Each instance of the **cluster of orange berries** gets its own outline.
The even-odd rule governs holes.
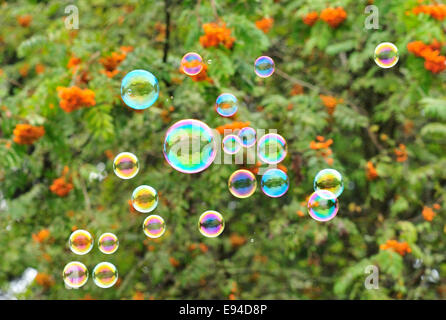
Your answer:
[[[55,284],[53,277],[45,273],[41,273],[39,272],[34,279],[37,284],[47,289],[51,287]]]
[[[416,15],[423,13],[429,15],[440,22],[446,18],[446,5],[444,4],[430,4],[428,5],[421,5],[416,7],[412,9],[412,12]]]
[[[330,157],[332,154],[332,150],[330,147],[333,143],[333,139],[329,139],[325,141],[325,137],[321,136],[317,136],[315,141],[311,141],[310,144],[310,149],[318,151],[318,155],[322,156],[325,160],[328,165],[332,165],[334,161],[334,159]]]
[[[32,21],[32,16],[30,15],[22,15],[17,17],[17,22],[21,25],[19,26],[25,27],[29,27]]]
[[[225,130],[233,130],[242,129],[249,126],[250,124],[250,122],[249,121],[245,122],[235,121],[231,123],[230,123],[220,126],[219,125],[216,129],[220,134],[224,134]]]
[[[377,179],[379,176],[377,172],[377,170],[373,163],[370,161],[368,161],[366,167],[366,174],[367,180],[371,181]]]
[[[335,8],[327,8],[321,11],[320,17],[316,11],[310,12],[302,18],[303,22],[307,25],[312,26],[316,23],[319,18],[328,24],[333,28],[337,28],[347,17],[346,11],[341,7]]]
[[[386,240],[388,241],[384,244],[381,244],[380,247],[381,250],[392,250],[403,256],[407,253],[411,253],[413,251],[412,250],[407,242],[399,242],[396,240]]]
[[[57,87],[58,95],[61,100],[60,103],[60,107],[66,112],[70,112],[74,111],[83,107],[90,107],[96,105],[95,98],[95,94],[92,90],[88,89],[82,89],[76,86],[71,87]]]
[[[198,74],[194,75],[189,75],[190,78],[195,82],[207,81],[208,82],[212,84],[213,82],[213,80],[207,75],[208,65],[204,63],[202,63],[202,69]],[[180,68],[180,72],[184,73],[183,67],[181,64]]]
[[[335,111],[336,107],[338,103],[342,103],[343,101],[343,99],[338,99],[332,96],[326,95],[322,95],[321,93],[320,98],[326,108],[328,114],[332,116]]]
[[[14,136],[13,141],[18,144],[27,145],[33,144],[33,143],[44,135],[45,131],[44,127],[42,126],[35,126],[28,124],[17,124],[14,130],[13,129],[13,134]]]
[[[50,231],[47,229],[43,229],[38,232],[39,233],[33,234],[32,233],[32,238],[34,242],[38,243],[42,243],[49,239],[50,235]]]
[[[71,182],[71,178],[68,175],[69,167],[65,166],[63,171],[62,176],[54,180],[51,186],[49,187],[50,191],[60,197],[64,197],[67,196],[74,186]]]
[[[258,29],[262,30],[265,34],[269,32],[273,25],[274,21],[274,19],[273,18],[269,18],[265,17],[261,19],[256,21],[255,24]]]
[[[422,215],[425,220],[428,221],[432,221],[436,214],[435,210],[433,209],[438,210],[441,208],[440,204],[436,203],[435,203],[432,208],[428,206],[424,206],[422,211]]]
[[[201,44],[204,48],[212,47],[216,47],[221,44],[230,49],[231,49],[234,43],[235,39],[234,37],[231,37],[231,30],[226,27],[226,23],[218,23],[212,22],[214,23],[207,23],[202,25],[205,35],[201,36],[199,40]]]
[[[396,156],[396,160],[399,162],[405,162],[408,158],[408,154],[406,148],[406,147],[404,144],[400,144],[399,147],[394,149],[394,152]]]
[[[102,65],[103,65],[104,69],[100,72],[106,75],[107,77],[112,78],[117,74],[120,72],[116,69],[124,60],[129,52],[133,51],[133,47],[131,46],[121,46],[120,48],[120,52],[112,52],[110,56],[104,57],[99,60]]]
[[[441,72],[446,69],[446,56],[440,55],[441,43],[435,40],[430,45],[426,45],[421,41],[416,41],[410,42],[407,46],[408,51],[413,53],[417,56],[425,59],[424,67],[433,73],[437,73]]]

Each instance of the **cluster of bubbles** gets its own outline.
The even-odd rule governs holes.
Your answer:
[[[231,117],[235,115],[238,109],[238,104],[237,99],[233,94],[227,93],[223,93],[217,97],[215,107],[216,111],[220,116],[225,117]]]
[[[65,284],[71,288],[79,288],[86,284],[88,280],[89,276],[88,270],[86,266],[82,263],[78,261],[69,262],[64,268],[62,276]],[[101,262],[96,265],[92,272],[92,277],[95,284],[99,287],[104,288],[108,288],[113,286],[117,282],[118,278],[118,272],[116,267],[112,264],[108,262]]]
[[[342,193],[344,189],[344,183],[342,175],[336,169],[323,169],[315,176],[314,183],[314,191],[309,198],[308,203],[308,211],[310,216],[314,219],[322,222],[331,220],[337,215],[339,208],[338,198]]]
[[[223,231],[225,226],[225,222],[223,216],[219,212],[212,210],[208,210],[203,213],[200,217],[198,222],[198,226],[200,233],[204,236],[211,238],[219,236]]]
[[[374,54],[374,60],[377,65],[382,68],[390,68],[396,65],[399,59],[399,54],[398,49],[393,43],[387,42],[383,42],[378,45],[375,49]]]
[[[134,70],[126,74],[121,83],[121,96],[125,104],[131,108],[138,110],[146,109],[153,105],[159,96],[159,83],[156,77],[151,72],[144,70]]]

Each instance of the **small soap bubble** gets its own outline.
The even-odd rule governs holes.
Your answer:
[[[62,276],[65,283],[68,287],[73,288],[79,288],[83,286],[87,282],[88,278],[88,271],[86,266],[82,262],[74,261],[69,263],[64,267]]]
[[[257,149],[258,156],[263,163],[272,164],[276,164],[282,161],[286,157],[287,151],[287,147],[286,140],[281,136],[272,132],[261,137],[258,142]]]
[[[238,135],[241,141],[242,146],[247,148],[253,146],[256,142],[256,130],[250,127],[244,127],[246,128],[242,128],[239,132]]]
[[[150,238],[157,238],[161,237],[164,233],[166,229],[166,227],[165,222],[163,218],[157,215],[150,215],[144,220],[143,225],[143,230],[146,236]]]
[[[104,288],[109,288],[111,287],[117,282],[118,278],[118,271],[116,267],[112,264],[108,262],[102,262],[98,264],[97,264],[93,270],[92,275],[93,280],[95,284],[99,287]]]
[[[337,197],[341,195],[344,189],[344,184],[342,175],[338,171],[334,169],[326,169],[319,171],[315,177],[314,182],[314,191],[322,189],[330,191]]]
[[[136,176],[139,170],[139,161],[137,157],[133,154],[128,152],[123,152],[118,154],[115,158],[113,162],[113,169],[115,173],[119,178],[124,179],[130,179]]]
[[[241,147],[241,141],[239,137],[235,135],[231,134],[225,136],[222,140],[222,147],[224,152],[228,154],[235,154],[240,151]]]
[[[116,235],[112,233],[104,233],[99,237],[98,242],[98,246],[100,251],[105,254],[112,254],[117,251],[118,247],[119,247],[119,243],[118,239]]]
[[[396,65],[399,59],[399,55],[398,48],[392,43],[389,42],[385,42],[380,44],[375,48],[374,57],[374,59],[377,65],[382,68],[390,68]]]
[[[261,181],[261,188],[265,195],[274,198],[280,197],[284,195],[288,191],[289,187],[289,179],[287,175],[282,169],[273,168],[266,171],[263,175]]]
[[[275,65],[273,59],[267,56],[261,56],[255,60],[254,67],[255,65],[255,73],[260,77],[265,78],[270,76],[274,73],[275,69]]]
[[[215,159],[217,152],[217,143],[211,128],[202,121],[191,119],[185,119],[177,122],[167,130],[164,142],[163,153],[165,158],[169,165],[176,170],[181,172],[190,174],[202,171],[209,167]]]
[[[91,251],[93,247],[93,238],[92,236],[88,231],[84,230],[76,230],[70,235],[69,240],[69,246],[72,252],[79,255],[84,255]]]
[[[308,203],[308,211],[310,216],[314,219],[318,221],[328,221],[334,218],[338,212],[339,206],[338,201],[335,195],[331,191],[321,189],[314,192],[310,197]]]
[[[223,117],[230,117],[234,115],[237,111],[238,109],[238,105],[237,98],[233,95],[229,93],[223,93],[217,97],[215,107],[218,114]]]
[[[208,210],[201,215],[199,219],[198,226],[200,232],[203,236],[210,237],[216,237],[220,235],[223,231],[225,226],[224,218],[218,211]]]
[[[198,74],[202,71],[203,67],[203,61],[201,56],[197,53],[193,52],[189,52],[184,55],[181,61],[181,67],[183,71],[186,75],[193,76]]]
[[[141,185],[134,190],[132,194],[132,204],[135,209],[140,212],[147,213],[153,211],[157,207],[158,201],[158,194],[156,190],[152,187],[147,185]]]
[[[121,85],[121,96],[126,105],[134,109],[140,110],[148,108],[153,105],[158,98],[159,94],[159,84],[157,79],[151,72],[144,70],[133,70],[126,75],[122,80]]]
[[[244,169],[240,169],[232,173],[232,174],[229,178],[228,183],[228,187],[231,194],[238,198],[246,198],[252,195],[255,191],[257,186],[257,182],[254,174],[250,171]]]

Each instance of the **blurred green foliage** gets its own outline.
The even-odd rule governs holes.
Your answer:
[[[329,1],[332,7],[342,6],[349,16],[337,29],[319,20],[312,28],[301,21],[310,10],[320,12],[328,6],[328,1],[301,0],[129,1],[100,0],[76,1],[79,12],[79,31],[65,29],[64,0],[0,2],[0,107],[0,163],[0,190],[2,194],[0,217],[0,290],[7,290],[9,282],[30,266],[49,277],[48,284],[35,282],[20,298],[41,299],[129,299],[137,297],[160,299],[268,299],[444,299],[446,294],[445,230],[446,130],[445,73],[433,74],[405,47],[413,40],[445,42],[445,23],[424,15],[405,14],[418,4],[416,0],[373,1],[379,9],[379,30],[364,29],[366,1]],[[219,117],[212,108],[217,95],[225,91],[234,93],[241,102],[237,121],[250,121],[253,128],[275,129],[288,140],[288,155],[284,162],[292,184],[286,196],[276,199],[268,198],[259,190],[248,199],[236,199],[227,190],[227,179],[238,165],[213,165],[200,174],[188,175],[173,170],[163,159],[162,144],[167,128],[179,119],[198,118],[214,128],[232,121]],[[333,167],[342,173],[346,182],[338,216],[327,224],[314,221],[306,214],[305,199],[312,191],[313,176],[328,165],[323,157],[308,146],[318,135],[332,140]],[[160,79],[160,96],[157,104],[139,114],[125,107],[120,100],[120,79],[132,69],[148,69]],[[91,280],[80,290],[66,290],[61,275],[64,264],[74,260],[82,261],[90,270],[102,260],[117,265],[121,281],[113,289],[98,289]],[[149,184],[160,192],[161,201],[154,213],[165,218],[168,231],[159,241],[146,240],[141,228],[145,214],[130,213],[128,203],[132,190],[140,184]],[[96,247],[84,257],[71,254],[66,244],[73,227],[88,229],[95,237],[110,231],[118,235],[121,245],[116,254],[105,256]],[[96,106],[66,113],[59,107],[58,86],[67,87],[75,84],[95,91]],[[204,48],[199,44],[203,24],[223,20],[236,39],[231,50],[223,46]],[[128,182],[115,176],[107,152],[115,155],[123,151],[133,152],[141,159],[141,172]],[[198,215],[209,208],[221,212],[227,221],[224,233],[216,239],[204,239],[197,230]],[[179,72],[181,56],[190,51],[199,52],[208,64],[209,81],[194,81]],[[375,46],[389,40],[399,48],[400,60],[392,69],[381,69],[372,61]],[[45,127],[45,135],[29,147],[12,142],[15,125],[24,122]],[[121,46],[133,46],[113,78],[106,77],[100,59],[119,51]],[[273,76],[264,80],[254,76],[253,62],[260,54],[274,57],[277,70]],[[60,198],[48,189],[65,167],[69,167],[74,187],[66,197]],[[80,59],[91,80],[79,85],[67,65],[72,54]],[[379,266],[379,290],[367,290],[364,286],[366,265]],[[380,245],[391,239],[407,242],[413,251],[403,256],[390,250],[379,250]],[[318,95],[334,95],[339,102],[331,118]],[[272,29],[265,35],[254,23],[264,17],[274,17]],[[423,220],[422,209],[440,204],[433,221]],[[402,143],[407,147],[408,159],[398,163],[394,150]],[[365,166],[370,161],[376,167],[378,178],[368,181]],[[31,237],[48,228],[50,236],[40,244]],[[30,26],[20,26],[18,17],[31,14]],[[304,94],[291,95],[292,88],[303,83]],[[439,279],[428,278],[433,269],[439,272]],[[35,65],[44,65],[44,72],[36,72]]]

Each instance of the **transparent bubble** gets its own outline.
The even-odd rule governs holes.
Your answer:
[[[282,170],[275,168],[273,168],[266,171],[263,175],[261,181],[261,188],[265,195],[274,198],[280,197],[284,195],[288,191],[289,185],[289,179],[286,173]]]
[[[286,140],[281,136],[272,132],[261,137],[258,142],[257,149],[258,156],[263,163],[272,164],[276,164],[282,161],[286,157],[287,151],[287,147]]]
[[[224,152],[228,154],[236,154],[241,148],[241,141],[239,137],[235,135],[231,134],[225,136],[222,140],[222,147]]]
[[[399,59],[399,55],[398,48],[392,43],[389,42],[385,42],[380,44],[375,48],[374,57],[374,59],[377,65],[382,68],[390,68],[396,65]]]
[[[98,246],[100,251],[105,254],[112,254],[117,251],[118,247],[119,247],[119,243],[118,239],[116,235],[112,233],[104,233],[99,237],[98,242]]]
[[[119,178],[124,179],[130,179],[136,176],[139,170],[139,161],[137,157],[133,154],[128,152],[122,152],[115,157],[113,163],[113,169],[115,173]]]
[[[220,235],[223,231],[225,226],[224,218],[218,211],[208,210],[201,215],[199,219],[198,226],[199,230],[201,234],[207,237],[216,237]]]
[[[220,95],[219,95],[217,99],[216,100],[216,105],[215,107],[218,114],[223,117],[230,117],[234,115],[237,112],[238,108],[237,98],[233,95],[229,93],[224,93]]]
[[[182,59],[181,62],[181,67],[183,71],[186,75],[193,76],[198,74],[202,71],[203,67],[203,61],[201,56],[197,53],[193,52],[188,52],[190,53],[185,54]]]
[[[102,262],[98,264],[97,264],[93,270],[92,275],[93,280],[95,284],[99,287],[104,288],[109,288],[111,287],[117,282],[118,278],[118,271],[116,267],[112,264],[108,262]]]
[[[231,194],[238,198],[246,198],[252,195],[255,191],[257,186],[257,182],[254,174],[250,171],[244,169],[240,169],[232,173],[228,181],[229,190]]]
[[[166,229],[166,227],[165,222],[163,218],[157,215],[150,215],[144,220],[143,225],[143,230],[146,236],[150,238],[157,238],[161,237],[164,233]]]
[[[212,130],[205,123],[198,120],[190,119],[185,119],[177,122],[168,129],[165,137],[163,150],[164,156],[169,165],[176,170],[181,172],[190,174],[202,171],[209,167],[216,157],[217,149],[217,145]]]
[[[92,236],[88,231],[84,230],[76,230],[70,235],[69,240],[69,246],[72,252],[79,255],[84,255],[91,251],[93,247],[93,238]]]
[[[79,288],[83,286],[87,282],[88,278],[88,271],[86,266],[82,262],[74,261],[69,263],[64,267],[62,276],[65,283],[68,287],[75,288]]]
[[[344,189],[344,184],[342,175],[338,171],[334,169],[326,169],[319,171],[315,177],[314,182],[314,191],[322,189],[330,191],[337,197],[341,195]]]
[[[250,127],[244,127],[246,128],[242,128],[239,132],[238,135],[241,141],[242,146],[245,147],[249,147],[253,146],[256,142],[256,130]]]
[[[275,69],[275,65],[273,59],[267,56],[262,56],[258,58],[257,58],[254,64],[255,68],[255,73],[260,77],[265,78],[270,76],[274,73]]]
[[[121,96],[124,102],[130,107],[134,109],[140,110],[148,108],[153,105],[158,98],[159,94],[159,84],[157,78],[153,74],[148,71],[144,70],[133,70],[126,75],[122,80],[121,85]]]
[[[158,201],[158,194],[156,190],[152,187],[147,185],[141,185],[134,190],[132,194],[132,204],[135,209],[140,212],[147,213],[153,211],[157,207]]]
[[[338,201],[335,195],[331,192],[327,190],[316,190],[310,197],[308,203],[308,209],[310,216],[314,219],[318,221],[328,221],[334,218],[338,212],[339,206]]]

